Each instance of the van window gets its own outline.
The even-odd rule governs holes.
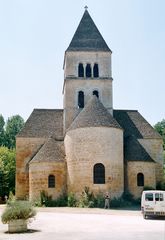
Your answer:
[[[165,200],[163,199],[163,195],[164,194],[160,193],[160,201],[161,201]]]
[[[146,193],[145,196],[145,200],[148,201],[153,201],[153,194],[151,193]]]
[[[163,201],[163,194],[161,193],[155,193],[155,201]]]

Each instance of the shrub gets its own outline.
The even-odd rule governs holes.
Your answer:
[[[20,219],[29,220],[27,219],[33,218],[36,214],[36,212],[31,202],[27,201],[21,201],[13,200],[8,202],[6,207],[3,213],[2,214],[1,219],[3,223],[8,223],[13,220]]]
[[[56,199],[54,200],[53,201],[51,197],[50,196],[46,202],[45,201],[45,206],[48,207],[62,207],[67,206],[67,194],[66,196],[65,194],[60,196]]]
[[[48,196],[43,190],[40,195],[40,200],[35,202],[36,207],[37,206],[54,207],[61,207],[65,206],[72,207],[92,208],[94,207],[99,208],[103,208],[105,203],[104,194],[101,192],[96,195],[91,191],[90,191],[89,187],[85,187],[80,197],[76,198],[75,194],[71,192],[68,195],[64,194],[58,197],[57,199],[53,200],[51,196]],[[127,207],[131,207],[138,206],[140,203],[140,199],[134,199],[132,194],[128,191],[125,191],[122,195],[121,197],[111,199],[110,203],[110,207],[113,208]]]
[[[102,193],[100,193],[96,195],[94,201],[94,207],[101,208],[105,207],[104,206],[105,201],[104,196]]]
[[[165,190],[165,180],[161,181],[163,182],[158,182],[156,188],[158,190]]]
[[[143,190],[154,190],[156,189],[151,186],[145,186],[144,185]]]
[[[82,194],[78,202],[78,206],[81,207],[90,207],[88,208],[94,207],[95,199],[93,192],[90,192],[89,187],[85,187],[83,192],[82,193]]]
[[[110,203],[110,207],[115,208],[119,208],[124,206],[125,204],[125,202],[122,197],[118,198],[113,198]]]
[[[68,206],[71,207],[76,207],[77,205],[77,200],[75,194],[71,192],[71,193],[68,194]]]
[[[123,192],[122,197],[123,200],[132,202],[133,200],[134,199],[132,194],[127,190]]]
[[[40,194],[40,198],[41,204],[42,206],[46,206],[48,203],[49,202],[52,200],[52,197],[47,195],[48,194],[44,191],[41,191]]]
[[[40,199],[37,201],[35,201],[35,205],[37,206],[54,207],[62,207],[67,206],[68,202],[68,199],[66,194],[64,194],[60,196],[56,199],[55,200],[51,198],[53,197],[51,196],[49,196],[45,191],[41,191],[40,194]]]

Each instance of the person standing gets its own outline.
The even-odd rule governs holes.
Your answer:
[[[109,210],[110,206],[110,193],[108,192],[106,192],[105,197],[104,196],[105,200],[104,209],[108,208]]]

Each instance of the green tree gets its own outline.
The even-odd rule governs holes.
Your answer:
[[[163,119],[163,120],[159,122],[154,125],[155,130],[162,136],[163,140],[163,145],[164,153],[163,151],[164,161],[164,178],[165,176],[165,119]]]
[[[15,192],[15,174],[16,170],[15,155],[15,149],[9,149],[6,147],[0,147],[0,196],[3,197],[6,195],[9,195],[9,192]]]
[[[162,136],[163,140],[163,147],[165,151],[165,119],[163,119],[163,120],[159,122],[154,125],[155,130]]]
[[[3,117],[0,113],[0,145],[1,147],[4,143],[4,130],[5,122]]]
[[[13,116],[9,118],[8,119],[6,124],[5,133],[5,143],[4,145],[9,148],[15,148],[16,141],[15,139],[16,135],[20,132],[24,125],[24,121],[22,117],[20,115],[17,115]]]

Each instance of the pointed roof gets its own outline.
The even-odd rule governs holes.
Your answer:
[[[88,12],[87,9],[86,9],[81,20],[77,29],[75,33],[67,50],[68,51],[111,51],[103,38],[99,31]]]
[[[115,119],[112,116],[103,105],[98,98],[94,95],[92,97],[85,106],[84,108],[75,119],[67,131],[73,130],[78,128],[93,127],[109,127],[118,128],[122,129]]]
[[[63,141],[57,141],[51,137],[45,142],[45,143],[39,150],[36,154],[32,159],[30,162],[30,163],[37,162],[49,162],[64,161],[65,159],[64,149],[64,145]]]

